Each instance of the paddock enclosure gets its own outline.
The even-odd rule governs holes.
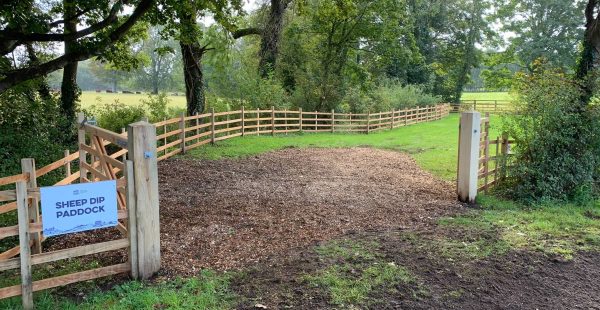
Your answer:
[[[79,116],[78,152],[65,152],[64,157],[44,167],[35,167],[35,159],[22,159],[22,174],[0,178],[0,214],[18,214],[15,225],[0,228],[0,238],[5,248],[0,255],[0,272],[12,272],[9,276],[21,279],[20,284],[0,288],[0,299],[23,294],[24,308],[31,308],[31,292],[120,273],[130,273],[135,278],[148,278],[162,265],[161,274],[168,277],[193,274],[200,268],[208,267],[222,270],[241,267],[271,255],[279,255],[290,249],[359,229],[396,227],[401,223],[408,225],[425,225],[427,218],[454,206],[454,193],[448,185],[418,168],[410,157],[398,153],[365,149],[321,150],[286,150],[239,161],[187,161],[182,159],[164,160],[193,148],[238,136],[287,134],[294,132],[342,132],[367,133],[441,119],[450,113],[450,105],[441,105],[378,113],[352,114],[272,110],[233,111],[175,118],[152,124],[145,122],[131,124],[127,132],[115,133],[90,124],[84,115]],[[116,228],[60,236],[43,243],[38,178],[51,172],[65,174],[54,186],[110,180],[117,180],[119,223]],[[84,271],[62,271],[58,277],[32,281],[32,266],[72,258],[90,256],[100,261],[100,267]],[[158,219],[158,191],[160,191],[160,226]],[[14,247],[5,249],[13,241]]]

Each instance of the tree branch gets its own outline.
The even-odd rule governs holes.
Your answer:
[[[11,87],[25,81],[37,78],[62,68],[66,65],[71,62],[81,61],[98,55],[107,47],[122,39],[125,35],[133,26],[152,6],[155,0],[141,0],[136,8],[126,21],[110,33],[106,39],[88,48],[65,54],[52,60],[39,65],[7,72],[0,81],[0,93],[2,93]]]
[[[234,39],[238,39],[238,38],[250,35],[258,35],[262,36],[263,34],[263,30],[259,28],[255,27],[251,27],[249,28],[245,28],[232,31],[232,35]]]
[[[18,40],[21,42],[31,42],[35,41],[39,42],[58,41],[66,41],[75,40],[103,29],[107,27],[117,20],[117,15],[122,6],[122,2],[120,1],[113,5],[107,17],[103,20],[89,27],[73,33],[27,33],[16,31],[4,30],[6,31],[0,31],[0,40]]]

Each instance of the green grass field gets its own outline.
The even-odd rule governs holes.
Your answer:
[[[393,130],[387,130],[369,134],[347,134],[341,133],[297,134],[270,136],[253,136],[231,139],[222,141],[213,146],[208,145],[192,150],[185,156],[207,159],[234,158],[254,155],[270,151],[291,147],[305,148],[312,147],[328,148],[335,147],[347,147],[366,146],[405,152],[411,154],[423,169],[428,170],[446,180],[453,180],[456,174],[458,129],[459,114],[453,114],[443,120],[397,128]],[[492,117],[491,137],[498,135],[501,122],[500,117]]]
[[[489,100],[508,101],[512,101],[513,99],[511,95],[507,92],[464,92],[461,98],[463,100]]]
[[[141,103],[140,100],[148,98],[148,94],[133,94],[111,93],[97,93],[93,91],[83,91],[81,97],[81,107],[85,109],[95,104],[105,104],[112,103],[116,100],[124,104],[131,105],[136,105]],[[184,95],[172,96],[174,95],[169,95],[168,97],[170,101],[170,106],[177,108],[186,108],[186,99]]]

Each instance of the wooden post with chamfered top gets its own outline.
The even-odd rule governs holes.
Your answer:
[[[137,272],[140,279],[148,279],[160,269],[160,231],[159,212],[158,179],[156,144],[156,130],[152,124],[143,121],[128,125],[128,159],[133,162],[133,168],[128,171],[128,178],[134,177],[132,182],[135,190],[133,194],[128,194],[129,202],[133,199],[135,207],[135,219],[136,225],[135,230],[136,238]]]

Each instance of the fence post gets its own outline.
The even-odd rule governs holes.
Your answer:
[[[507,132],[503,132],[502,135],[501,140],[502,138],[500,153],[501,151],[501,160],[500,167],[501,165],[500,177],[500,181],[504,180],[506,177],[506,172],[509,149],[509,137]]]
[[[394,129],[394,123],[395,113],[395,109],[392,109],[391,120],[391,129]]]
[[[147,279],[160,269],[160,232],[158,186],[158,179],[156,145],[156,131],[154,126],[146,122],[138,122],[129,125],[128,130],[128,148],[129,154],[128,158],[133,161],[133,180],[135,191],[135,224],[137,263],[138,275],[140,279]]]
[[[260,108],[258,108],[256,112],[256,123],[257,121],[256,126],[257,126],[256,128],[257,136],[260,136]]]
[[[87,170],[83,167],[82,163],[86,162],[87,152],[80,147],[80,145],[85,144],[85,134],[86,136],[85,130],[83,127],[83,123],[85,119],[84,113],[80,112],[77,115],[78,140],[79,158],[80,179],[80,183],[84,183],[87,178]]]
[[[244,136],[245,134],[245,114],[244,107],[242,104],[241,109],[241,136]]]
[[[271,126],[272,128],[271,133],[273,137],[275,133],[275,111],[274,106],[272,106],[271,113]]]
[[[368,111],[367,116],[367,134],[369,134],[370,130],[370,111]]]
[[[36,173],[35,160],[31,158],[25,158],[21,159],[21,163],[22,173],[26,173],[29,174],[29,180],[27,183],[27,187],[32,189],[37,187],[37,178]],[[32,198],[28,200],[29,205],[28,209],[29,223],[37,223],[40,221],[40,217],[39,202],[38,198]],[[38,232],[31,235],[31,239],[32,243],[31,248],[31,252],[34,254],[38,254],[42,252],[41,243],[41,234],[42,233]]]
[[[474,202],[477,196],[478,176],[480,139],[481,131],[481,116],[479,112],[473,111],[469,111],[461,113],[459,132],[458,172],[457,179],[457,188],[459,200],[463,202]]]
[[[71,175],[71,162],[67,160],[65,163],[64,168],[65,166],[65,176],[68,177]],[[64,154],[65,158],[70,156],[70,152],[67,148],[64,152]]]
[[[166,134],[167,132],[167,126],[165,123],[163,126],[163,132],[161,133]],[[165,134],[165,137],[163,139],[163,145],[166,145],[167,143],[167,138]],[[162,155],[166,155],[168,151],[166,148],[163,152],[165,153]],[[164,116],[163,121],[166,122],[167,118],[165,117]]]
[[[333,108],[331,111],[331,132],[334,133],[335,131],[335,113]]]
[[[215,116],[214,107],[211,107],[211,144],[214,144],[215,142]]]
[[[404,116],[404,126],[406,127],[408,124],[408,108],[405,108],[403,112]]]
[[[288,133],[288,124],[287,115],[288,117],[287,109],[284,109],[284,115],[285,135],[289,134]]]
[[[198,112],[195,112],[194,116],[196,117],[194,122],[196,127],[195,134],[197,137],[200,133],[200,128],[197,127],[200,125],[200,118],[198,116]],[[200,140],[200,138],[197,138],[196,141],[197,144]]]
[[[302,108],[299,108],[299,131],[302,132],[303,128],[303,123],[302,125],[303,120],[302,113]]]
[[[29,220],[30,216],[27,204],[27,184],[23,181],[16,182],[16,198],[18,217],[18,228],[19,234],[20,256],[21,284],[22,305],[25,310],[29,310],[34,309],[33,300],[33,293],[31,269],[31,250],[29,246],[30,235],[29,230]]]
[[[181,149],[182,153],[185,153],[186,152],[185,139],[186,138],[185,131],[185,114],[186,113],[182,112],[180,118],[180,122],[179,127],[181,131],[180,135],[181,143]]]

